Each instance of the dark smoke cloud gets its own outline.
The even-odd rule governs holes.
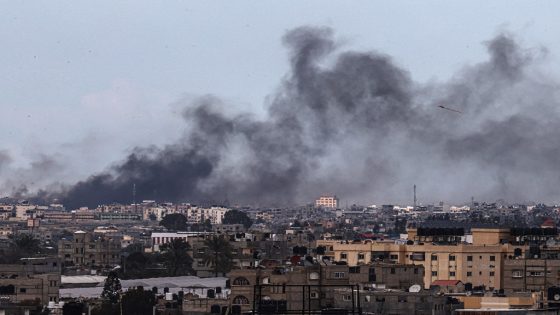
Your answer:
[[[111,202],[131,202],[133,184],[139,199],[152,198],[171,201],[221,200],[227,197],[236,202],[251,202],[263,204],[285,204],[310,200],[322,193],[335,193],[350,201],[376,202],[409,201],[413,184],[417,184],[420,197],[426,201],[448,200],[458,202],[474,196],[478,199],[521,201],[530,200],[555,201],[560,180],[557,167],[560,161],[560,118],[556,84],[538,72],[539,54],[519,47],[511,35],[501,34],[486,43],[489,56],[487,61],[463,68],[448,82],[424,84],[413,82],[408,72],[394,63],[390,57],[376,52],[340,52],[331,29],[304,27],[289,31],[282,40],[289,51],[291,68],[277,92],[269,98],[267,118],[258,120],[249,114],[225,114],[225,104],[215,97],[208,96],[186,105],[184,116],[188,130],[180,141],[163,148],[139,148],[108,170],[57,192],[43,191],[43,198],[58,198],[70,207]],[[442,105],[464,112],[459,115],[436,106]]]
[[[4,167],[11,162],[12,159],[11,158],[9,154],[4,150],[0,150],[0,170]]]

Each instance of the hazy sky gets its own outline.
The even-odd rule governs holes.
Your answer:
[[[286,31],[304,25],[331,27],[342,44],[341,50],[377,51],[391,56],[396,64],[409,71],[412,78],[417,82],[445,81],[465,65],[486,59],[485,47],[481,44],[503,30],[513,34],[523,47],[538,50],[545,46],[548,51],[546,65],[556,77],[560,64],[560,26],[559,1],[225,1],[97,1],[88,3],[72,1],[3,1],[0,5],[0,67],[2,71],[0,78],[0,152],[6,152],[11,157],[9,167],[27,169],[43,155],[65,157],[69,164],[60,166],[60,176],[81,178],[119,159],[134,146],[162,145],[182,136],[184,123],[178,114],[187,99],[210,93],[226,100],[232,111],[248,109],[262,115],[267,96],[274,92],[288,69],[288,56],[281,40]],[[35,181],[48,181],[35,174]]]

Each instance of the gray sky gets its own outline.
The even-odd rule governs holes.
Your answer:
[[[560,38],[559,1],[351,1],[269,1],[99,1],[84,3],[73,1],[3,1],[0,6],[0,38],[2,45],[0,56],[0,104],[1,108],[0,149],[11,156],[10,168],[26,170],[43,155],[64,157],[68,164],[58,166],[61,178],[79,179],[119,159],[134,146],[162,145],[181,137],[185,125],[179,114],[185,99],[210,93],[226,100],[232,111],[248,110],[262,115],[267,95],[274,93],[288,68],[288,56],[280,40],[286,31],[302,25],[331,27],[343,44],[340,50],[373,50],[389,55],[418,82],[445,81],[464,66],[484,60],[487,54],[482,43],[503,30],[512,33],[523,47],[536,50],[547,47],[546,67],[555,77],[559,68]],[[36,174],[29,174],[34,182],[50,182]]]

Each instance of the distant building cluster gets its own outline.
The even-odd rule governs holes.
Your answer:
[[[305,205],[294,207],[266,207],[198,205],[187,203],[159,203],[150,199],[139,203],[101,205],[95,208],[66,209],[62,204],[42,205],[4,199],[0,201],[0,311],[7,314],[34,313],[46,306],[53,314],[60,313],[65,302],[80,303],[93,308],[100,306],[103,283],[109,273],[119,274],[128,291],[140,286],[156,295],[156,314],[180,313],[185,314],[223,313],[228,314],[323,313],[332,314],[346,310],[355,314],[474,314],[490,311],[497,315],[512,310],[523,315],[535,310],[546,313],[560,306],[560,238],[556,227],[560,220],[560,207],[540,204],[509,205],[504,202],[488,203],[471,202],[465,205],[374,205],[341,207],[335,195],[321,197]]]

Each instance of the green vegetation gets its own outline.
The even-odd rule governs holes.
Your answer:
[[[119,302],[122,291],[122,287],[120,281],[116,272],[110,272],[105,280],[104,287],[101,296],[102,299],[111,303],[111,304],[115,304]]]
[[[253,223],[253,222],[247,215],[247,214],[241,211],[237,210],[231,210],[226,212],[222,221],[223,224],[243,224],[246,229],[250,228]]]
[[[192,266],[193,261],[191,257],[188,253],[190,249],[190,245],[182,239],[177,238],[161,247],[162,253],[163,261],[168,270],[169,270],[170,276],[185,275],[189,275],[193,273]]]
[[[233,250],[232,246],[226,238],[222,235],[219,236],[214,236],[204,241],[204,245],[206,246],[206,250],[204,256],[204,263],[208,266],[213,266],[214,271],[216,278],[220,272],[223,275],[230,271],[233,266]]]
[[[175,213],[174,214],[170,214],[165,216],[160,222],[159,225],[163,226],[167,229],[171,231],[187,231],[189,226],[188,227],[187,219],[183,214]]]

